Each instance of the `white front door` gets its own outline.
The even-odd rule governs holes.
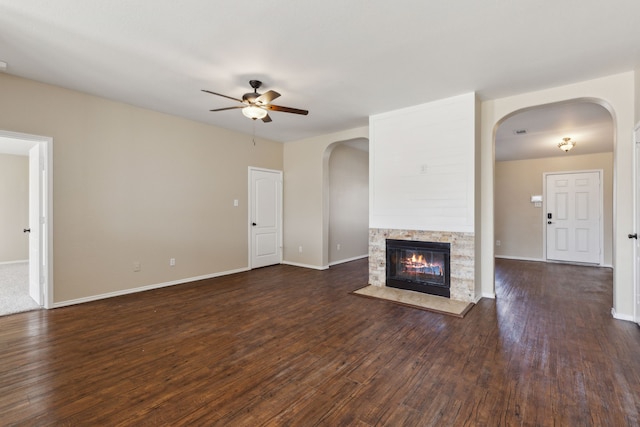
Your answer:
[[[42,203],[42,172],[39,143],[29,150],[29,253],[29,294],[39,305],[43,304],[41,285],[41,272],[42,256],[41,249],[42,223],[41,219]]]
[[[597,171],[553,174],[546,174],[546,214],[547,246],[546,255],[548,260],[597,264],[601,264],[602,208],[601,171]]]
[[[282,259],[282,172],[255,168],[249,168],[250,196],[249,204],[250,230],[250,268],[257,268],[281,263]]]

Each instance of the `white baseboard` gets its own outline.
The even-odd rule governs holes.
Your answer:
[[[537,258],[519,257],[515,256],[495,255],[495,258],[515,260],[525,261],[538,262],[562,263],[566,264],[590,266],[608,268],[613,268],[613,266],[609,264],[600,264],[602,265],[594,264],[578,263],[566,262],[562,262],[550,261],[545,259]]]
[[[282,264],[299,267],[312,269],[319,270],[325,270],[329,268],[329,266],[318,266],[306,264],[292,262],[284,261],[283,260]]]
[[[340,264],[349,262],[365,258],[369,257],[368,256],[368,254],[364,254],[366,255],[362,255],[346,259],[335,261],[330,263],[329,266],[339,265]]]
[[[27,263],[29,262],[28,258],[27,260],[20,260],[12,261],[0,262],[0,265],[7,265],[14,264]]]
[[[546,262],[546,260],[545,259],[537,258],[521,257],[513,256],[499,255],[495,255],[495,258],[505,259],[516,260],[524,261],[541,262]]]
[[[496,299],[496,294],[494,293],[482,293],[481,297],[477,299],[479,300],[479,299],[483,298]]]
[[[612,317],[618,320],[630,321],[633,322],[634,320],[632,315],[629,315],[616,313],[615,308],[612,308],[611,311]]]
[[[70,300],[53,303],[53,308],[57,308],[67,306],[89,302],[109,298],[135,293],[177,285],[212,278],[248,271],[248,267],[205,275],[156,284],[148,285],[145,286],[117,291]]]

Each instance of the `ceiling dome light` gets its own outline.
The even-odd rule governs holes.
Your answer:
[[[253,105],[243,108],[242,111],[243,115],[254,120],[258,119],[262,119],[267,115],[267,111],[260,107]]]
[[[572,138],[567,137],[563,138],[563,142],[558,143],[558,148],[559,148],[565,152],[565,153],[571,150],[576,144],[576,142],[572,141],[569,140]]]

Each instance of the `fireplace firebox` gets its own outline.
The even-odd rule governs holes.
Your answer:
[[[450,298],[450,243],[398,240],[386,239],[386,286],[425,293]]]

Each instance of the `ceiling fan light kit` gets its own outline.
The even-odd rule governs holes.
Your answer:
[[[261,119],[265,123],[272,121],[267,110],[291,113],[303,115],[307,115],[308,111],[289,107],[285,107],[272,104],[270,102],[282,95],[277,92],[270,90],[261,95],[257,91],[261,86],[263,82],[256,80],[250,80],[250,84],[254,91],[244,94],[241,99],[236,98],[207,90],[201,90],[204,92],[230,99],[242,103],[238,106],[209,110],[213,112],[235,109],[242,109],[243,115],[253,120]]]
[[[254,120],[259,119],[263,119],[267,115],[267,111],[260,107],[253,105],[245,107],[242,110],[243,115],[249,118]]]
[[[564,139],[563,137],[563,142],[560,142],[557,147],[566,153],[572,149],[576,144],[576,142],[574,141],[569,141],[572,139],[569,137],[565,137]]]

